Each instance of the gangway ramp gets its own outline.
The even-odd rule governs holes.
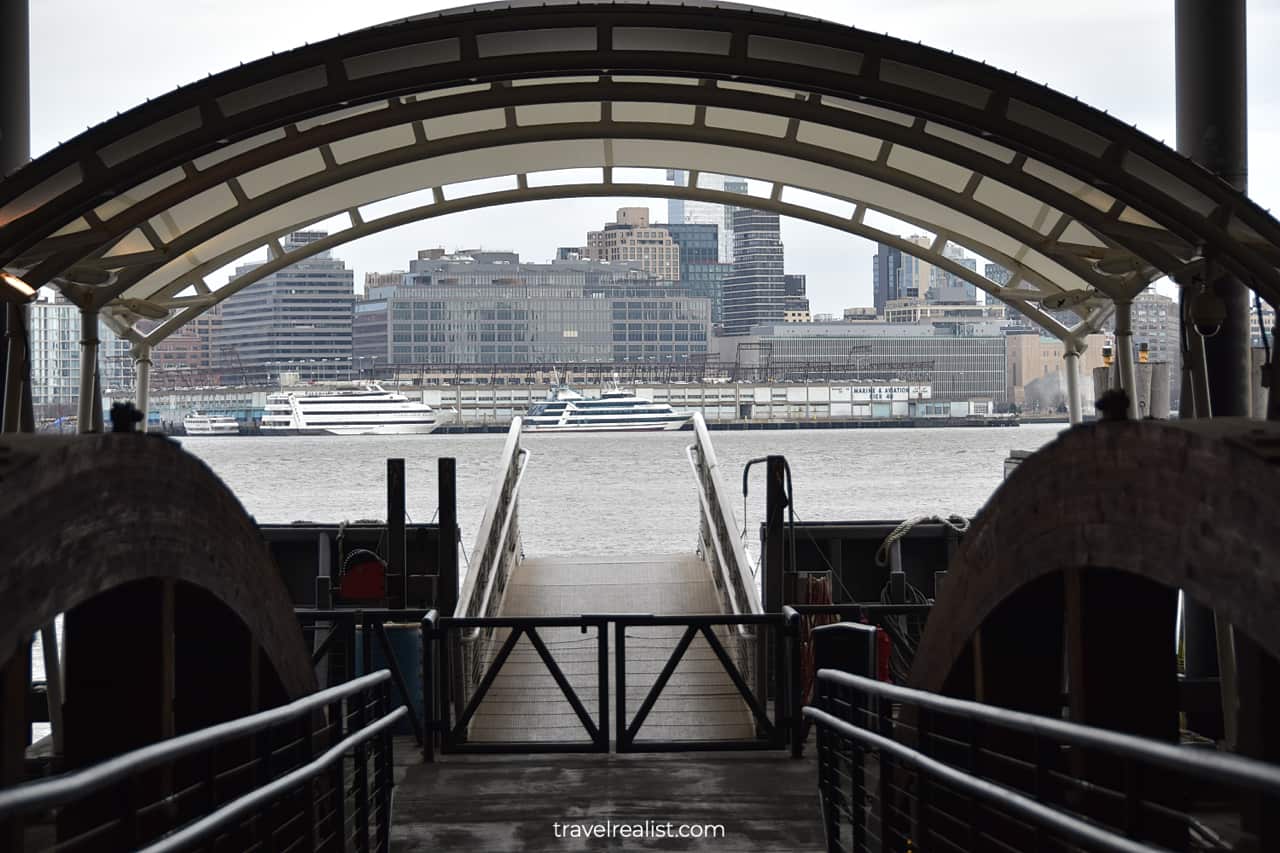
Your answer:
[[[761,613],[758,594],[716,464],[704,422],[696,415],[693,441],[688,450],[701,510],[698,546],[682,553],[627,553],[525,558],[515,543],[519,527],[518,490],[530,464],[528,451],[520,447],[520,419],[514,421],[453,620],[443,620],[452,684],[449,744],[489,752],[520,744],[529,750],[575,745],[580,749],[631,751],[667,745],[679,748],[777,745],[778,729],[769,718],[764,651],[781,647],[765,640],[776,621]]]

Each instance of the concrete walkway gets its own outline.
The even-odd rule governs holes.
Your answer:
[[[391,849],[403,853],[469,851],[504,853],[547,851],[716,851],[738,853],[805,853],[824,849],[817,790],[817,769],[811,746],[808,759],[792,760],[783,752],[632,755],[450,757],[434,765],[420,764],[412,740],[397,744],[397,759],[415,762],[397,768]],[[723,837],[699,839],[654,837],[574,838],[565,824],[591,825],[622,824],[722,825]]]
[[[511,577],[503,607],[504,616],[571,616],[595,613],[633,613],[675,615],[718,613],[722,609],[706,565],[696,554],[686,553],[609,561],[602,558],[524,560]],[[526,740],[564,742],[589,740],[583,727],[527,636],[520,638],[473,719],[469,737],[473,742]],[[699,636],[690,646],[640,730],[639,740],[704,740],[752,738],[755,729],[750,713],[710,646]],[[591,716],[598,719],[599,702],[597,637],[595,629],[547,628],[537,631]],[[626,630],[627,714],[632,718],[683,634],[685,628],[632,626]],[[610,716],[616,707],[614,669],[615,637],[610,634]],[[507,634],[499,631],[489,643],[488,657],[495,656]],[[718,634],[732,656],[740,650],[722,630]]]

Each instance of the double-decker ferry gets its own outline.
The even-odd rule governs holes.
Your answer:
[[[547,401],[532,406],[523,420],[522,432],[597,432],[678,430],[691,420],[693,412],[677,412],[668,404],[656,403],[621,389],[616,384],[597,398],[587,398],[565,386],[554,385]]]
[[[439,424],[435,411],[424,403],[410,401],[405,395],[385,390],[377,383],[368,383],[357,389],[310,393],[282,392],[269,395],[261,424],[262,434],[300,434],[371,435],[427,434],[433,431]]]
[[[229,416],[215,415],[210,415],[196,411],[192,411],[183,418],[183,425],[185,433],[190,436],[231,435],[238,435],[240,431],[240,423],[234,418]]]

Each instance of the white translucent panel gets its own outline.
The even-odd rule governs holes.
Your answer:
[[[28,190],[0,208],[0,227],[43,206],[59,196],[77,186],[81,181],[81,172],[78,165],[73,164],[62,170],[53,176]]]
[[[861,53],[820,45],[767,36],[751,35],[748,39],[748,58],[757,59],[823,69],[851,75],[860,74],[863,57]]]
[[[1163,230],[1162,226],[1133,207],[1125,207],[1121,212],[1118,218],[1122,222],[1137,225],[1144,227]]]
[[[771,86],[728,80],[720,80],[715,83],[718,88],[735,91],[740,91],[794,100],[804,98],[805,94],[791,89],[787,89]]]
[[[357,116],[386,109],[388,105],[388,101],[380,100],[326,113],[316,117],[298,121],[294,124],[299,131],[305,132],[316,127],[340,121]]]
[[[435,203],[434,188],[427,188],[409,192],[359,207],[359,213],[366,223],[406,211],[431,205]]]
[[[979,109],[986,107],[991,92],[986,88],[920,67],[886,59],[881,61],[879,76],[883,82],[908,88],[934,96],[941,97]]]
[[[798,128],[797,142],[818,146],[865,159],[873,160],[878,156],[883,140],[870,136],[810,122],[801,121]]]
[[[423,120],[423,124],[429,139],[436,139],[501,129],[507,127],[504,109],[490,109],[464,113]]]
[[[99,154],[105,164],[111,167],[171,140],[201,127],[202,123],[199,108],[191,108],[164,118],[149,124],[137,131],[100,149]]]
[[[1268,242],[1255,230],[1250,226],[1234,215],[1229,222],[1227,230],[1230,237],[1244,242],[1264,244]]]
[[[632,75],[619,74],[611,76],[614,83],[641,84],[651,84],[697,86],[701,81],[695,77],[679,77]]]
[[[293,230],[324,215],[358,208],[366,221],[378,218],[375,203],[417,191],[479,178],[509,174],[512,164],[517,163],[534,171],[580,167],[584,163],[604,164],[604,139],[521,144],[474,150],[434,157],[427,161],[405,163],[336,183],[291,200],[228,227],[196,248],[153,272],[140,283],[152,290],[159,289],[196,268],[188,259],[196,255],[211,263],[221,263],[258,245],[270,235]]]
[[[902,145],[893,145],[890,152],[887,163],[890,167],[939,185],[958,193],[964,189],[973,173],[971,170],[934,156]]]
[[[323,171],[325,167],[324,160],[318,149],[311,149],[252,170],[241,175],[238,180],[242,188],[250,198],[254,198],[308,176]]]
[[[576,76],[544,77],[511,80],[512,87],[564,84],[588,84],[597,83],[600,79],[598,75],[580,75]]]
[[[564,27],[518,31],[483,33],[475,37],[480,58],[541,53],[556,53],[580,51],[595,51],[597,44],[597,29],[593,27]]]
[[[913,126],[915,119],[911,115],[860,102],[837,97],[824,95],[821,99],[822,104],[876,119],[907,127]]]
[[[781,199],[783,203],[795,205],[831,215],[843,219],[848,219],[853,216],[856,205],[849,201],[822,194],[787,186],[783,188]]]
[[[863,216],[863,222],[865,226],[876,230],[891,238],[903,238],[908,235],[921,233],[919,224],[907,222],[892,216],[878,209],[867,208]],[[934,235],[928,234],[928,239],[932,240]]]
[[[1048,234],[1061,217],[1062,213],[1049,205],[1029,195],[991,178],[983,178],[974,194],[975,200],[1042,234]]]
[[[450,62],[458,61],[461,55],[459,39],[450,38],[403,46],[353,57],[343,60],[348,79],[357,79]]]
[[[1165,195],[1169,196],[1202,215],[1207,215],[1215,209],[1216,203],[1210,198],[1156,164],[1130,151],[1125,154],[1123,161],[1123,170],[1138,178]]]
[[[50,236],[57,237],[65,236],[89,230],[90,225],[82,216],[73,220]]]
[[[612,183],[621,184],[644,184],[662,186],[672,186],[671,182],[667,178],[668,169],[664,167],[656,168],[633,167],[625,165],[619,166],[615,165],[612,170]]]
[[[1024,164],[1024,171],[1030,175],[1051,185],[1085,202],[1099,211],[1105,212],[1110,210],[1115,201],[1113,196],[1038,160],[1028,158]]]
[[[235,207],[237,202],[229,188],[223,184],[219,184],[174,206],[149,220],[158,235],[166,244],[203,223]]]
[[[1107,139],[1055,114],[1018,100],[1010,99],[1006,114],[1009,119],[1095,156],[1100,156],[1106,149],[1109,143]]]
[[[599,184],[603,182],[603,169],[596,167],[590,168],[576,168],[553,170],[529,173],[525,176],[528,187],[534,188],[583,184]]]
[[[384,152],[413,145],[416,141],[413,124],[404,124],[366,133],[335,141],[329,145],[337,163],[342,164]]]
[[[322,231],[328,234],[334,234],[349,229],[352,224],[349,214],[345,211],[327,216],[320,219],[304,223],[296,227],[290,228],[291,231],[298,230]]]
[[[193,163],[197,169],[203,170],[252,150],[285,138],[285,131],[281,129],[274,129],[241,141],[226,145],[213,152],[194,159]]]
[[[424,92],[420,92],[405,98],[406,101],[422,101],[470,94],[487,91],[492,87],[490,83],[475,83],[432,90]]]
[[[980,137],[938,123],[928,122],[925,126],[926,133],[967,148],[1004,163],[1011,163],[1015,156],[1013,150]]]
[[[322,88],[328,84],[326,69],[322,66],[317,66],[273,78],[217,98],[218,106],[224,114],[230,116],[273,103],[307,92]]]
[[[185,179],[185,174],[181,168],[174,168],[142,183],[96,207],[93,212],[103,220],[108,220],[143,200]]]
[[[1106,248],[1106,243],[1089,229],[1077,221],[1072,221],[1058,239],[1063,243],[1101,248]]]
[[[133,229],[117,242],[105,253],[103,257],[115,257],[152,251],[156,248],[140,229]]]
[[[614,27],[612,34],[612,45],[615,50],[628,51],[678,52],[723,55],[728,55],[731,42],[731,34],[727,32],[659,27]]]
[[[517,178],[513,175],[447,184],[442,188],[445,199],[451,201],[469,197],[513,190],[517,189]]]
[[[617,102],[612,105],[612,119],[617,122],[641,122],[692,125],[696,116],[696,106],[689,104],[642,103],[637,102]]]
[[[515,108],[517,124],[521,126],[573,123],[596,123],[600,121],[602,107],[599,102],[573,102],[571,103],[555,103],[519,106]]]
[[[749,111],[716,107],[707,107],[705,115],[706,126],[782,138],[786,134],[788,119],[784,117]]]

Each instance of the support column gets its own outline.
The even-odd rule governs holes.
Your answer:
[[[26,355],[27,343],[27,328],[25,307],[15,303],[5,304],[7,342],[3,386],[3,433],[21,432],[21,412],[24,388],[29,380],[30,366]]]
[[[1074,341],[1064,342],[1064,353],[1069,421],[1072,426],[1082,423],[1082,411],[1079,387],[1079,359],[1080,355],[1078,344]]]
[[[30,156],[29,12],[27,0],[8,0],[0,5],[0,179],[28,162]]]
[[[149,344],[141,344],[136,347],[135,369],[136,379],[135,385],[136,389],[136,405],[142,415],[140,430],[145,433],[147,429],[149,417],[150,377],[152,364],[151,355],[151,348]]]
[[[1128,417],[1132,420],[1139,420],[1138,396],[1132,332],[1132,303],[1130,299],[1116,300],[1116,346],[1120,384],[1128,396]]]
[[[1177,130],[1177,149],[1242,192],[1247,190],[1247,135],[1246,0],[1175,0],[1175,43]],[[1206,282],[1226,306],[1226,317],[1218,334],[1204,340],[1207,378],[1213,415],[1247,417],[1250,412],[1250,293],[1243,283],[1227,274]],[[1184,303],[1195,294],[1187,291],[1191,282],[1182,281]]]
[[[94,407],[101,408],[100,402],[96,398],[96,383],[98,347],[98,313],[96,309],[82,309],[81,316],[82,322],[81,345],[81,359],[79,381],[78,414],[78,432],[83,434],[93,431]]]

